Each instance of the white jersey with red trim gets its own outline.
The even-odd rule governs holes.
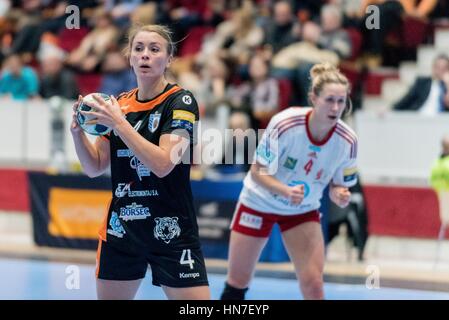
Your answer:
[[[319,209],[323,191],[331,180],[336,185],[351,187],[356,183],[357,179],[356,159],[357,155],[357,136],[341,119],[329,133],[327,137],[321,141],[314,141],[309,131],[308,122],[312,108],[291,107],[275,115],[270,122],[255,152],[255,160],[267,169],[266,174],[270,174],[283,183],[290,186],[304,184],[304,198],[301,204],[295,205],[286,198],[278,194],[274,194],[254,180],[250,171],[244,179],[244,186],[240,196],[240,201],[245,205],[258,211],[286,215],[300,214],[313,210]]]

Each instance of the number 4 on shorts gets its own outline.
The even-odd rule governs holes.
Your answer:
[[[193,269],[193,265],[195,261],[191,258],[191,250],[189,249],[184,249],[182,253],[182,255],[180,260],[180,264],[183,265],[187,264],[190,265],[190,269]],[[186,260],[186,256],[187,254],[187,258]]]

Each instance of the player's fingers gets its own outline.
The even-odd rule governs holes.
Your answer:
[[[82,100],[82,96],[80,95],[79,94],[78,99],[73,105],[72,108],[74,112],[76,112],[78,107]]]
[[[107,106],[109,105],[105,100],[103,97],[98,94],[95,94],[92,96],[95,101],[100,105],[103,106]]]

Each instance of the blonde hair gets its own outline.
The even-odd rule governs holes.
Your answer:
[[[310,71],[310,76],[312,81],[311,90],[315,95],[319,95],[321,92],[325,84],[333,83],[337,84],[341,84],[347,86],[347,92],[349,96],[350,90],[350,84],[346,76],[341,73],[339,69],[335,66],[327,62],[323,63],[315,64]]]
[[[136,35],[140,32],[153,32],[159,35],[167,41],[167,49],[168,55],[173,57],[175,54],[176,48],[175,44],[172,39],[172,31],[168,27],[161,25],[157,25],[151,24],[153,25],[136,25],[132,27],[129,31],[127,39],[128,39],[128,43],[123,52],[126,58],[129,59],[132,49],[132,44]]]
[[[345,109],[342,116],[344,116],[352,112],[352,102],[350,98],[351,85],[349,81],[345,75],[341,73],[339,69],[335,66],[327,62],[323,63],[315,64],[310,71],[310,75],[312,83],[309,95],[313,93],[317,96],[322,92],[324,85],[332,83],[337,84],[345,85],[347,88],[347,99],[346,97],[347,104]]]

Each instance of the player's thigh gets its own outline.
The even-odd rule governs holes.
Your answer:
[[[305,222],[283,232],[282,233],[283,240],[287,251],[295,267],[296,271],[299,276],[303,274],[310,274],[319,275],[323,272],[324,262],[324,242],[320,223],[314,222]]]
[[[142,279],[134,280],[123,281],[115,280],[110,280],[96,279],[97,294],[97,298],[101,300],[129,300],[134,299],[137,292],[142,281]]]
[[[231,231],[230,239],[228,263],[228,282],[232,285],[239,287],[246,287],[248,284],[254,272],[255,267],[259,259],[261,253],[268,239],[267,237],[258,237],[246,235],[235,231]]]
[[[173,300],[210,300],[210,291],[209,286],[203,285],[204,286],[199,286],[183,288],[177,288],[161,285],[162,288],[168,299]]]

